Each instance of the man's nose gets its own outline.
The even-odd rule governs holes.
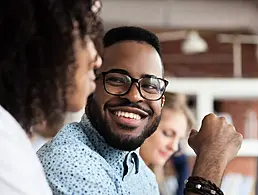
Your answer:
[[[141,96],[140,91],[139,91],[136,83],[133,83],[131,88],[128,93],[123,96],[125,98],[131,101],[132,102],[139,102],[144,100],[145,99]]]

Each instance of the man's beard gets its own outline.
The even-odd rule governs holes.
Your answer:
[[[130,151],[134,150],[141,146],[142,144],[145,140],[147,138],[154,133],[158,126],[161,119],[161,115],[157,116],[158,117],[153,118],[153,122],[149,125],[146,125],[140,135],[136,137],[133,137],[129,135],[120,135],[110,129],[109,124],[106,118],[107,117],[103,118],[101,112],[101,108],[99,104],[96,101],[96,100],[93,93],[88,99],[88,102],[86,108],[86,112],[89,119],[92,125],[105,140],[109,145],[113,147],[121,150]],[[120,124],[118,128],[123,129],[129,130],[131,128],[130,127]],[[136,103],[131,103],[128,99],[126,104],[134,104]],[[125,103],[122,103],[124,104],[120,106],[131,106],[129,105],[125,105]],[[132,128],[131,130],[135,129],[131,127]]]

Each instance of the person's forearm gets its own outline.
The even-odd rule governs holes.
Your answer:
[[[206,153],[205,155],[201,155],[196,158],[196,160],[192,175],[193,176],[197,176],[202,177],[214,183],[219,187],[220,187],[223,175],[227,165],[227,161],[222,158],[221,159],[222,154],[218,154],[216,155],[214,154],[210,155]]]
[[[210,181],[220,187],[223,176],[227,163],[224,159],[219,156],[214,155],[210,155],[206,153],[205,155],[199,156],[196,159],[195,165],[193,171],[192,176],[198,176]],[[186,195],[197,195],[194,193],[186,193]],[[222,154],[217,154],[220,155]]]

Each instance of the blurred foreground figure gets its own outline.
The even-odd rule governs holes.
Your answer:
[[[101,60],[97,51],[93,43],[98,43],[102,34],[102,25],[98,15],[101,5],[99,1],[85,0],[21,0],[2,0],[0,8],[0,118],[0,194],[7,195],[45,195],[52,194],[47,182],[41,165],[32,147],[28,137],[31,126],[36,125],[50,118],[58,118],[67,111],[78,111],[85,105],[88,95],[94,91],[95,87],[94,78],[95,80],[94,69],[99,68],[101,64]]]

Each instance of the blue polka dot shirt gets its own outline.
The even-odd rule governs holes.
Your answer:
[[[92,126],[86,116],[84,115],[80,123],[72,123],[67,125],[62,128],[55,138],[43,146],[37,153],[42,164],[50,186],[52,189],[54,195],[158,195],[159,193],[158,187],[154,175],[151,171],[145,164],[139,155],[139,150],[128,152],[115,149],[107,144],[104,140]]]

